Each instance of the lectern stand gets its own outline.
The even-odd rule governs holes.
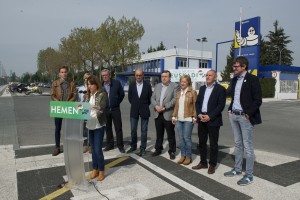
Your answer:
[[[64,137],[63,141],[64,157],[66,171],[69,185],[83,185],[85,181],[85,173],[83,155],[83,120],[88,120],[90,117],[90,104],[86,102],[74,102],[54,101],[50,101],[50,117],[54,117],[63,118],[63,129]]]
[[[71,184],[82,184],[85,179],[85,173],[83,155],[83,122],[82,120],[74,119],[64,119],[63,122],[64,139],[63,141],[64,157],[66,173],[68,178],[68,182]]]

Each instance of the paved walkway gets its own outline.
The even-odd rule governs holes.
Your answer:
[[[215,174],[211,175],[207,174],[207,170],[192,170],[191,167],[199,162],[199,154],[195,142],[193,146],[193,164],[188,166],[178,165],[175,161],[181,156],[178,152],[174,161],[170,160],[166,150],[162,155],[155,157],[150,156],[154,148],[154,140],[148,140],[146,156],[140,157],[136,154],[122,154],[116,149],[105,153],[106,171],[106,178],[101,182],[94,181],[86,182],[83,185],[60,189],[56,186],[66,180],[66,174],[64,164],[64,155],[52,156],[53,145],[18,146],[16,123],[13,98],[8,94],[0,98],[0,199],[18,200],[43,199],[102,199],[153,199],[157,200],[172,199],[243,200],[253,199],[264,200],[280,200],[284,199],[295,200],[300,200],[300,159],[296,157],[279,155],[271,152],[255,151],[256,158],[253,184],[246,186],[239,186],[235,183],[242,177],[224,177],[223,173],[231,169],[234,163],[233,146],[220,146],[219,163]],[[89,172],[91,168],[90,164],[91,158],[90,154],[84,154],[85,171]],[[129,141],[125,141],[128,150]]]

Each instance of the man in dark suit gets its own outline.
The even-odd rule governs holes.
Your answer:
[[[192,167],[192,169],[208,169],[208,175],[215,173],[215,168],[217,164],[218,154],[218,143],[220,126],[224,125],[223,124],[222,119],[222,112],[225,106],[226,100],[226,91],[224,87],[220,85],[216,82],[217,78],[217,74],[215,70],[211,70],[206,73],[206,85],[200,86],[198,97],[197,95],[196,107],[198,119],[198,133],[199,141],[200,159],[200,163],[197,165]],[[209,169],[208,167],[207,158],[207,143],[208,137],[210,142],[210,150]]]
[[[171,160],[175,160],[176,144],[176,139],[175,135],[174,126],[172,123],[172,115],[176,100],[176,94],[180,87],[175,83],[171,82],[171,75],[170,71],[163,71],[161,74],[161,79],[162,83],[158,83],[155,87],[153,94],[151,98],[151,103],[154,109],[154,115],[156,131],[156,136],[155,151],[151,156],[157,156],[161,154],[163,149],[164,131],[166,129],[169,146],[169,151],[168,151]]]
[[[140,151],[139,155],[141,156],[145,155],[145,151],[147,143],[147,136],[148,124],[150,115],[150,111],[149,106],[151,102],[152,90],[151,86],[147,81],[143,81],[144,73],[142,69],[135,69],[135,77],[136,81],[129,85],[128,95],[128,99],[131,105],[130,113],[131,133],[131,148],[126,153],[130,153],[134,152],[137,148],[137,128],[139,117],[141,118],[141,142]]]
[[[106,144],[107,144],[104,150],[104,151],[108,151],[114,149],[114,139],[112,127],[112,122],[114,125],[117,142],[117,146],[120,152],[121,153],[125,153],[123,141],[123,137],[122,122],[121,114],[120,105],[124,98],[125,95],[122,84],[117,80],[111,79],[110,75],[110,71],[107,69],[105,69],[101,71],[102,81],[103,79],[102,85],[104,89],[107,93],[108,95],[108,102],[106,106],[106,120],[107,118],[106,125]]]
[[[228,109],[228,113],[231,124],[233,131],[234,138],[235,144],[235,164],[234,168],[230,171],[224,173],[224,176],[233,176],[242,174],[242,167],[244,151],[246,152],[246,169],[244,177],[237,182],[238,185],[247,185],[253,182],[253,169],[254,161],[253,138],[253,125],[262,123],[259,109],[262,103],[262,95],[259,80],[257,77],[247,72],[248,68],[248,61],[246,57],[240,56],[235,59],[233,67],[234,74],[236,75],[233,79],[231,83],[231,88],[230,92],[232,99],[231,103]]]

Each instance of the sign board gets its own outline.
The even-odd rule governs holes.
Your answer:
[[[50,101],[50,117],[63,118],[75,119],[88,120],[90,117],[90,104],[86,102],[75,102],[55,101]]]
[[[253,18],[247,19],[242,21],[240,27],[240,22],[236,22],[235,24],[234,45],[235,50],[234,53],[234,57],[243,56],[247,57],[249,64],[248,68],[252,74],[257,75],[257,70],[259,65],[260,55],[260,17],[255,17]]]
[[[185,74],[190,76],[192,82],[205,82],[206,80],[206,74],[210,69],[172,69],[168,70],[171,72],[171,81],[174,82],[178,82],[180,81],[180,77]]]

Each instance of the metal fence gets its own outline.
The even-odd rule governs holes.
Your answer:
[[[297,93],[298,91],[298,81],[296,80],[280,80],[280,93]]]

